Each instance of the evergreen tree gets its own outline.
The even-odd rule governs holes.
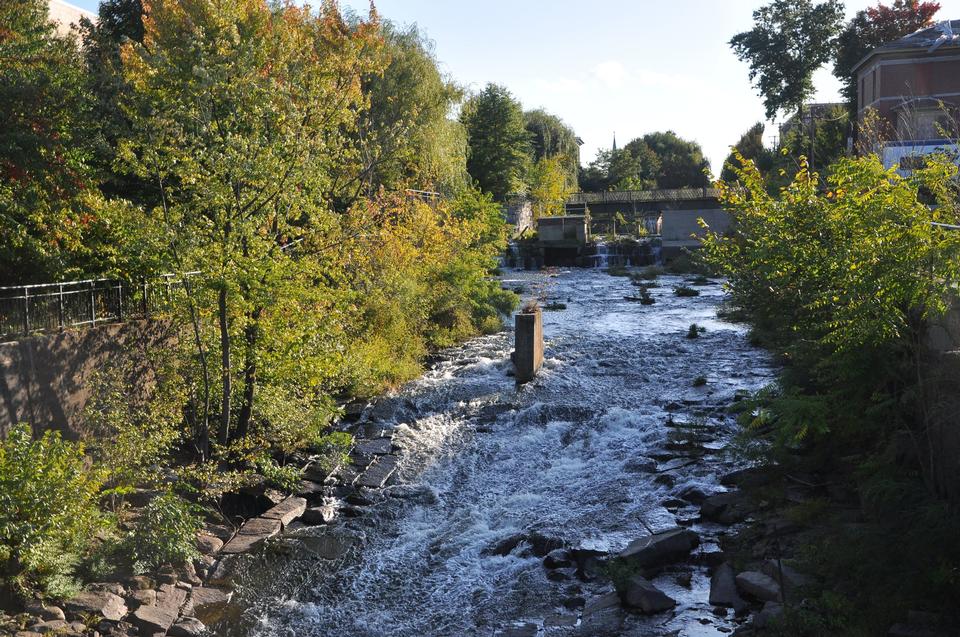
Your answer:
[[[495,200],[502,201],[508,194],[527,191],[525,179],[529,165],[531,148],[530,135],[526,128],[522,107],[506,88],[495,84],[488,84],[484,90],[470,98],[464,106],[461,115],[461,121],[466,129],[469,149],[467,171],[483,191],[492,194]]]

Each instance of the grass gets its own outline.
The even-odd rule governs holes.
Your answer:
[[[696,297],[700,295],[699,290],[683,285],[674,288],[674,294],[679,297]]]

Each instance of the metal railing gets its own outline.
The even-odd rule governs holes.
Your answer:
[[[163,314],[171,309],[176,298],[182,293],[184,286],[183,279],[169,273],[153,280],[136,282],[111,279],[92,279],[57,283],[0,287],[0,340],[10,340],[35,333],[91,326],[105,322],[117,322]],[[192,276],[199,273],[191,272],[184,276]]]
[[[716,199],[719,195],[719,190],[711,187],[669,189],[642,191],[616,191],[594,192],[580,192],[571,194],[567,200],[567,204],[615,203],[675,201],[697,199]]]

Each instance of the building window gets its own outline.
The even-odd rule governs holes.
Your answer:
[[[907,108],[899,114],[897,124],[897,132],[900,140],[934,140],[948,138],[956,133],[949,114],[940,108]]]

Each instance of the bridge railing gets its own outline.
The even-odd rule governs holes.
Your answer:
[[[183,293],[184,279],[168,273],[150,281],[144,280],[137,282],[112,279],[91,279],[45,284],[0,287],[0,340],[10,340],[36,333],[91,326],[105,322],[116,322],[162,314],[171,310],[176,299]],[[192,276],[198,273],[192,272],[185,276]]]
[[[631,191],[580,192],[571,194],[567,201],[568,204],[612,203],[619,202],[641,202],[674,201],[696,199],[716,199],[720,193],[716,188],[708,187],[700,188],[666,189],[659,190]]]

